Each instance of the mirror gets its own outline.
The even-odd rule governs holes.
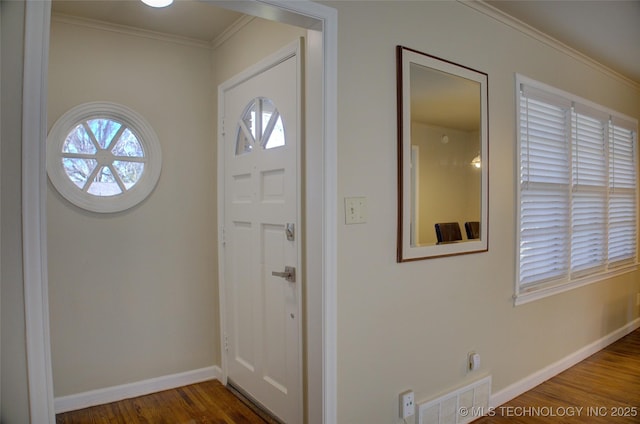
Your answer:
[[[397,46],[398,142],[398,262],[488,251],[488,74],[404,47]]]

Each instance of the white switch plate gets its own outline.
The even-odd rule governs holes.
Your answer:
[[[367,218],[367,201],[366,197],[345,197],[345,224],[354,224],[365,223]]]

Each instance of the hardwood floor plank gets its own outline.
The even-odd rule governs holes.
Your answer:
[[[602,424],[613,423],[617,424],[640,423],[640,330],[637,330],[578,364],[494,410],[495,416],[485,416],[473,422],[477,424],[493,424],[497,423],[522,424],[554,423],[571,424],[577,423]]]
[[[197,384],[112,403],[56,415],[56,424],[237,424],[266,424],[263,420],[239,400],[218,381],[209,381]]]

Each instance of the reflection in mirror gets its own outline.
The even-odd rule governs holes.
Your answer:
[[[411,107],[411,148],[417,152],[411,166],[418,171],[412,176],[411,193],[416,197],[415,208],[412,220],[412,247],[436,244],[437,239],[434,227],[438,223],[451,221],[461,223],[480,220],[480,184],[481,180],[480,139],[480,83],[414,63],[410,63]],[[471,163],[477,158],[480,169]]]
[[[398,47],[398,106],[399,198],[398,261],[404,261],[474,252],[487,250],[487,191],[488,183],[487,78],[486,74],[403,47]],[[456,236],[443,237],[452,234]]]

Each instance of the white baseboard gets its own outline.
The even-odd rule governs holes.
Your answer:
[[[640,317],[626,325],[560,360],[493,394],[490,400],[490,406],[494,408],[499,406],[528,391],[547,380],[573,366],[595,353],[637,329],[640,328]]]
[[[216,366],[213,366],[180,373],[164,376],[127,384],[89,391],[72,395],[64,396],[55,398],[54,403],[55,412],[56,414],[108,403],[170,389],[214,379],[220,380],[222,376],[222,371],[220,367]]]

